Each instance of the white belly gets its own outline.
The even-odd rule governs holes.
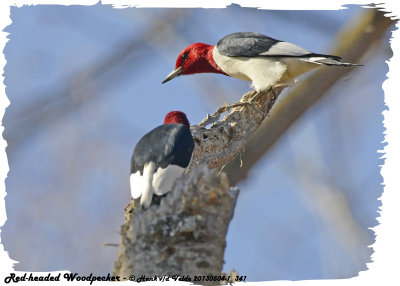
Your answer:
[[[265,57],[232,57],[221,55],[216,47],[213,50],[213,58],[216,63],[226,74],[239,79],[250,81],[252,82],[252,87],[257,91],[264,91],[275,85],[280,84],[289,85],[293,83],[295,77],[318,66],[318,65],[307,62],[301,59],[293,58]]]

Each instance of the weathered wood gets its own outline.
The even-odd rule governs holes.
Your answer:
[[[279,95],[284,88],[283,85],[260,94],[253,102],[254,106],[245,105],[233,108],[228,115],[221,120],[212,124],[208,129],[200,124],[208,119],[203,120],[199,125],[195,125],[191,127],[192,134],[195,142],[195,148],[193,154],[191,165],[206,164],[211,168],[221,167],[237,156],[248,139],[267,116]],[[242,96],[241,103],[246,102],[255,93],[251,91]],[[210,117],[217,117],[219,113],[226,109],[222,107]]]
[[[225,237],[229,223],[232,218],[239,190],[235,188],[230,188],[225,174],[217,175],[204,165],[194,169],[176,182],[173,189],[166,197],[162,199],[159,206],[154,205],[145,211],[134,208],[133,200],[126,208],[126,223],[122,226],[120,246],[117,259],[112,273],[128,279],[132,275],[139,277],[144,274],[148,277],[167,275],[191,276],[198,275],[221,275],[225,245]]]

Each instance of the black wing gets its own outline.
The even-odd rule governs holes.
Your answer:
[[[271,47],[282,41],[280,41],[258,33],[248,32],[240,32],[236,33],[230,34],[220,40],[217,44],[218,51],[222,54],[226,56],[257,56],[271,49]]]
[[[321,57],[319,56],[337,59],[341,59],[339,57],[313,53],[297,45],[271,38],[262,34],[251,32],[238,32],[226,36],[219,41],[216,46],[218,50],[222,55],[234,57],[244,56],[245,57],[254,57],[258,56],[271,57]]]
[[[156,169],[160,167],[165,168],[169,165],[175,165],[186,168],[189,164],[194,147],[194,142],[190,130],[187,126],[180,124],[166,124],[157,127],[142,137],[135,147],[131,160],[131,174],[139,170],[142,175],[144,165],[151,161],[156,163]]]

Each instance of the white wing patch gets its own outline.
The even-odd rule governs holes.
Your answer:
[[[141,198],[140,203],[144,208],[148,208],[150,206],[152,198],[153,192],[152,182],[156,166],[154,162],[149,162],[144,165],[143,172],[143,186]]]
[[[162,195],[166,193],[171,190],[176,179],[183,175],[185,168],[180,167],[176,165],[169,165],[166,169],[158,168],[156,172],[153,177],[153,183],[154,193],[158,195]]]
[[[145,208],[149,207],[151,203],[153,192],[153,188],[152,184],[154,173],[156,167],[154,162],[149,162],[144,165],[143,171],[143,175],[141,176],[139,171],[132,174],[131,173],[130,180],[131,194],[134,199],[141,197],[140,204]]]
[[[171,190],[176,179],[183,175],[185,168],[180,167],[175,165],[169,165],[166,169],[159,168],[155,171],[155,162],[150,162],[145,165],[143,171],[143,175],[138,171],[130,175],[130,184],[131,194],[134,199],[141,197],[140,203],[144,208],[148,208],[150,206],[153,194],[153,192],[158,195],[162,195],[166,193]]]
[[[132,198],[137,199],[141,196],[143,187],[143,177],[140,173],[140,171],[138,171],[136,172],[131,174],[130,177],[130,186]]]
[[[304,56],[302,55],[310,54],[311,52],[303,48],[291,43],[287,42],[279,42],[275,44],[267,51],[259,54],[261,55],[268,56],[268,55],[275,56]]]

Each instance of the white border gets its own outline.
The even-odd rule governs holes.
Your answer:
[[[384,283],[384,285],[400,285],[399,273],[400,246],[400,232],[397,231],[400,225],[399,175],[400,169],[399,161],[400,155],[399,129],[396,123],[400,122],[400,112],[399,103],[400,93],[398,88],[399,70],[400,33],[397,29],[393,34],[391,48],[395,54],[389,63],[389,79],[384,82],[385,101],[390,110],[384,112],[384,125],[387,130],[385,138],[386,145],[384,149],[384,156],[386,160],[381,172],[384,178],[384,192],[381,198],[383,207],[379,219],[380,225],[374,228],[377,238],[376,242],[373,246],[375,252],[372,256],[373,262],[368,264],[369,270],[361,272],[359,276],[350,279],[334,280],[320,280],[298,281],[296,285],[307,285],[311,284],[318,285],[350,285],[374,285]],[[296,1],[285,0],[273,1],[252,0],[246,1],[238,0],[233,2],[244,7],[255,7],[267,9],[296,10],[327,10],[342,9],[344,4],[368,4],[370,1],[312,1],[308,0]],[[117,8],[132,7],[189,7],[222,8],[230,5],[233,1],[182,0],[178,1],[146,0],[137,1],[117,0],[102,1],[102,4],[110,4]],[[22,0],[14,1],[0,0],[0,18],[2,30],[11,23],[10,14],[10,7],[15,6],[45,4],[74,5],[95,5],[99,1],[91,0],[38,0],[34,1]],[[5,151],[6,143],[1,137],[0,142],[0,226],[3,226],[6,220],[5,205],[5,180],[8,170],[8,165]],[[4,282],[4,277],[13,271],[13,262],[0,244],[1,283]],[[0,65],[3,69],[2,76],[0,106],[1,119],[9,102],[5,95],[4,76],[5,58],[3,52],[0,57]],[[400,14],[400,8],[397,0],[390,0],[378,6],[384,7],[386,11],[390,11],[398,18]],[[270,282],[262,282],[268,285],[288,285],[292,283],[287,281],[274,281]],[[1,31],[1,47],[4,51],[7,33]],[[20,283],[18,285],[36,285],[33,283]],[[1,126],[0,130],[2,133],[5,129]]]

